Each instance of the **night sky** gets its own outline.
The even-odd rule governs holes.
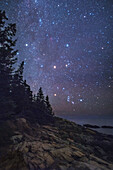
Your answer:
[[[109,115],[113,115],[113,1],[111,0],[0,0],[0,9],[5,10],[10,22],[17,24],[17,42],[16,49],[19,50],[17,54],[19,63],[24,60],[25,62],[24,76],[34,93],[36,93],[41,85],[45,95],[49,95],[52,106],[57,115],[61,115],[65,114],[70,115]]]

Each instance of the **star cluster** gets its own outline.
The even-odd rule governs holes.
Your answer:
[[[18,62],[25,61],[24,77],[30,85],[35,94],[41,85],[43,89],[44,93],[49,95],[51,102],[56,114],[98,114],[102,115],[105,114],[113,114],[113,42],[113,4],[112,0],[104,0],[100,1],[96,0],[53,0],[55,1],[47,0],[24,0],[20,1],[10,0],[0,0],[0,9],[5,10],[10,22],[13,22],[17,24],[17,43],[16,47],[19,51],[17,54],[18,58]]]

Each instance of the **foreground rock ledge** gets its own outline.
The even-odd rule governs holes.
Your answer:
[[[48,125],[40,125],[36,123],[31,123],[23,118],[19,118],[15,120],[8,120],[6,123],[2,122],[0,126],[1,129],[4,129],[4,133],[0,134],[0,143],[1,141],[0,150],[0,170],[109,170],[113,170],[113,136],[109,135],[101,134],[95,131],[86,128],[69,121],[58,118],[55,118],[54,124]]]

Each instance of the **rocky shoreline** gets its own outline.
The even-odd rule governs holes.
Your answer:
[[[37,123],[31,123],[24,118],[19,118],[15,120],[7,120],[7,122],[3,123],[1,129],[4,129],[4,133],[0,137],[1,146],[0,147],[0,170],[59,170],[97,170],[95,169],[102,170],[113,170],[113,135],[108,135],[102,134],[95,131],[76,124],[72,122],[56,117],[53,124],[44,125],[40,125]]]

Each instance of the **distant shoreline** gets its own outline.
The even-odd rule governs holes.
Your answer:
[[[89,128],[93,128],[97,129],[100,128],[113,129],[113,126],[105,126],[107,125],[100,126],[88,124],[83,124],[83,126]]]
[[[87,127],[85,128],[92,128],[90,129],[95,130],[99,132],[100,133],[106,134],[109,135],[113,135],[113,127],[112,129],[113,125],[113,118],[110,118],[106,119],[108,118],[104,118],[102,119],[101,117],[97,119],[98,118],[90,117],[81,117],[83,118],[79,117],[75,116],[77,117],[65,116],[59,116],[62,118],[76,123],[77,124],[81,125],[81,126],[85,127],[86,126],[83,126],[87,124],[89,125],[93,125],[89,127]],[[93,127],[96,125],[98,128]]]

